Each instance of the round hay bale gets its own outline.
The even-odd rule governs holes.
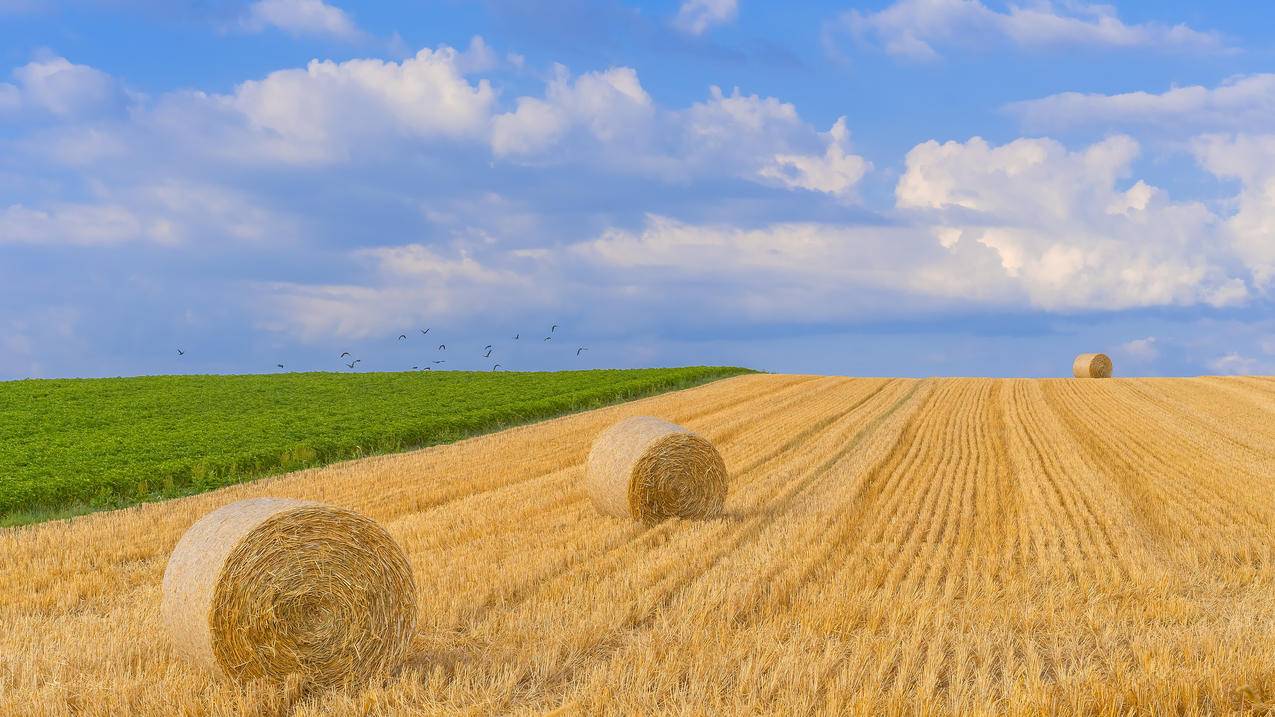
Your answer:
[[[361,682],[398,664],[408,651],[417,619],[417,593],[409,563],[400,547],[379,524],[354,512],[307,501],[261,498],[235,502],[207,514],[188,529],[173,551],[163,577],[162,618],[176,650],[194,661],[238,681],[259,677],[280,682],[295,674],[304,684],[322,687]]]
[[[708,440],[680,426],[654,417],[632,417],[619,422],[605,431],[595,440],[587,461],[585,481],[587,491],[598,510],[605,514],[630,518],[650,524],[672,517],[699,518],[714,516],[721,512],[728,486],[728,477],[723,458]]]
[[[1078,355],[1073,364],[1073,375],[1077,378],[1108,378],[1112,377],[1113,365],[1111,359],[1107,355],[1100,353],[1087,353]]]

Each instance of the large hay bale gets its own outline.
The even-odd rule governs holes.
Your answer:
[[[1112,376],[1113,366],[1111,359],[1107,355],[1100,353],[1087,353],[1078,355],[1073,364],[1073,375],[1077,378],[1108,378]]]
[[[619,517],[628,517],[650,524],[672,517],[702,518],[720,514],[727,491],[728,477],[723,459],[709,441],[681,426],[654,417],[631,417],[611,426],[595,440],[587,461],[585,483],[588,494],[599,511]]]
[[[287,499],[261,498],[235,502],[205,515],[184,534],[171,555],[163,579],[162,617],[174,645],[182,655],[238,681],[257,677],[279,682],[295,674],[307,685],[328,686],[361,682],[398,664],[409,649],[417,618],[417,594],[409,563],[400,547],[379,524],[356,513],[311,502]]]

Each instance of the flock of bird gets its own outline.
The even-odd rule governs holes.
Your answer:
[[[348,351],[343,351],[338,358],[349,370],[355,370],[362,359],[356,358]],[[411,366],[413,370],[433,370],[434,366],[439,366],[446,363],[446,359],[430,360],[431,365],[424,366],[418,365]],[[490,359],[495,349],[495,345],[487,344],[481,351],[481,357]],[[559,325],[553,324],[548,335],[543,338],[542,342],[551,342]],[[585,346],[579,346],[575,353],[576,357],[580,357],[582,353],[590,349]],[[445,352],[447,348],[446,344],[439,343],[436,352]],[[397,341],[404,341],[408,339],[408,334],[402,333],[397,336]],[[432,328],[418,329],[422,336],[428,335]],[[494,363],[491,370],[496,371],[504,367],[499,363]],[[186,352],[182,348],[177,348],[178,357],[184,356]],[[520,333],[516,333],[511,340],[520,341]],[[280,369],[285,369],[285,364],[279,363],[275,366]]]

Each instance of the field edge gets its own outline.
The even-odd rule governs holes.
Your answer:
[[[744,375],[763,373],[753,369],[729,366],[669,367],[670,369],[703,369],[702,373],[691,377],[675,379],[617,393],[613,396],[573,402],[562,409],[530,414],[517,420],[497,422],[448,434],[437,439],[409,443],[387,450],[363,450],[326,456],[322,459],[291,465],[269,467],[263,470],[238,473],[200,483],[156,490],[147,495],[120,499],[82,501],[50,506],[35,506],[0,513],[0,532],[53,521],[67,520],[90,514],[117,510],[196,495],[229,486],[275,477],[296,471],[316,468],[362,458],[408,452],[436,446],[450,444],[510,429],[673,392],[685,390]]]

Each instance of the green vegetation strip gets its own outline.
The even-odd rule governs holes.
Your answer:
[[[0,382],[0,526],[13,526],[195,493],[262,476],[368,455],[422,447],[748,372],[733,367],[689,367],[685,368],[518,373],[431,372],[347,374],[319,373],[237,376],[171,376]]]

